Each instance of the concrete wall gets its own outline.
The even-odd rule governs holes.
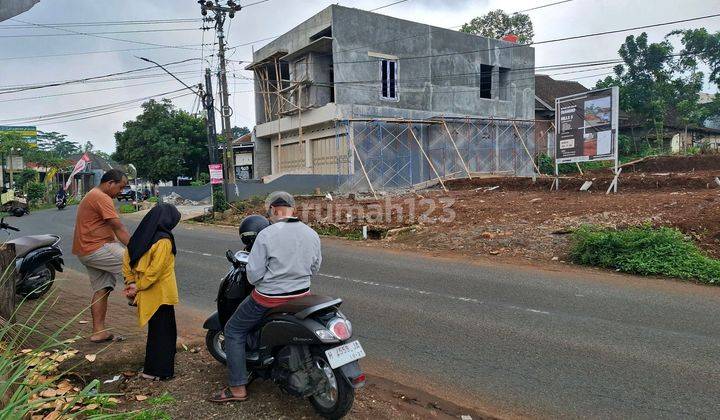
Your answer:
[[[332,6],[334,48],[333,53],[336,89],[336,101],[345,117],[396,117],[425,118],[437,115],[444,115],[530,119],[534,115],[534,49],[513,44],[345,7]],[[379,71],[380,58],[371,57],[367,53],[378,53],[398,57],[398,101],[383,100],[380,96]],[[480,94],[480,73],[482,64],[494,66],[491,99],[483,99]],[[511,70],[503,73],[504,86],[500,85],[499,67]]]
[[[190,200],[200,202],[210,200],[211,192],[210,183],[203,186],[176,186],[158,187],[160,196],[161,198],[169,195],[174,192],[184,198]]]
[[[231,186],[229,193],[231,196],[229,197],[230,201],[242,200],[257,196],[265,197],[272,192],[280,190],[288,192],[294,195],[299,195],[314,194],[316,188],[319,188],[322,193],[334,191],[338,185],[338,176],[334,175],[284,175],[268,183],[263,183],[260,181],[246,181],[237,183],[237,194]]]

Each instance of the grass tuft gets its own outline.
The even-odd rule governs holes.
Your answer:
[[[692,241],[676,229],[665,227],[655,228],[649,225],[645,225],[620,230],[585,226],[574,232],[572,238],[571,258],[575,263],[613,269],[632,274],[662,276],[699,281],[708,284],[720,284],[720,260],[711,258],[702,253]]]

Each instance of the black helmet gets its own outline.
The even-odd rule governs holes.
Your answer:
[[[239,234],[242,241],[246,246],[246,250],[250,250],[259,232],[270,225],[270,221],[265,217],[261,215],[252,215],[243,219],[239,228]]]

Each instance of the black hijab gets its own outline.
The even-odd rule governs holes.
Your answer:
[[[173,234],[171,232],[174,227],[178,224],[181,218],[181,214],[173,205],[162,203],[157,203],[144,217],[130,239],[128,245],[128,249],[131,267],[135,267],[142,256],[149,251],[152,246],[161,239],[167,238],[171,241],[173,255],[177,252]]]

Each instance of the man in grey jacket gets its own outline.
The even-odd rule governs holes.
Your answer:
[[[292,195],[285,192],[273,192],[266,201],[270,218],[274,223],[258,233],[249,256],[246,272],[249,282],[255,286],[254,291],[239,306],[224,328],[225,346],[229,376],[229,385],[209,399],[214,402],[243,401],[247,399],[246,385],[248,381],[245,359],[245,346],[247,335],[263,318],[269,309],[283,304],[293,299],[309,294],[311,279],[319,270],[322,261],[320,239],[317,233],[294,216],[295,203]]]

